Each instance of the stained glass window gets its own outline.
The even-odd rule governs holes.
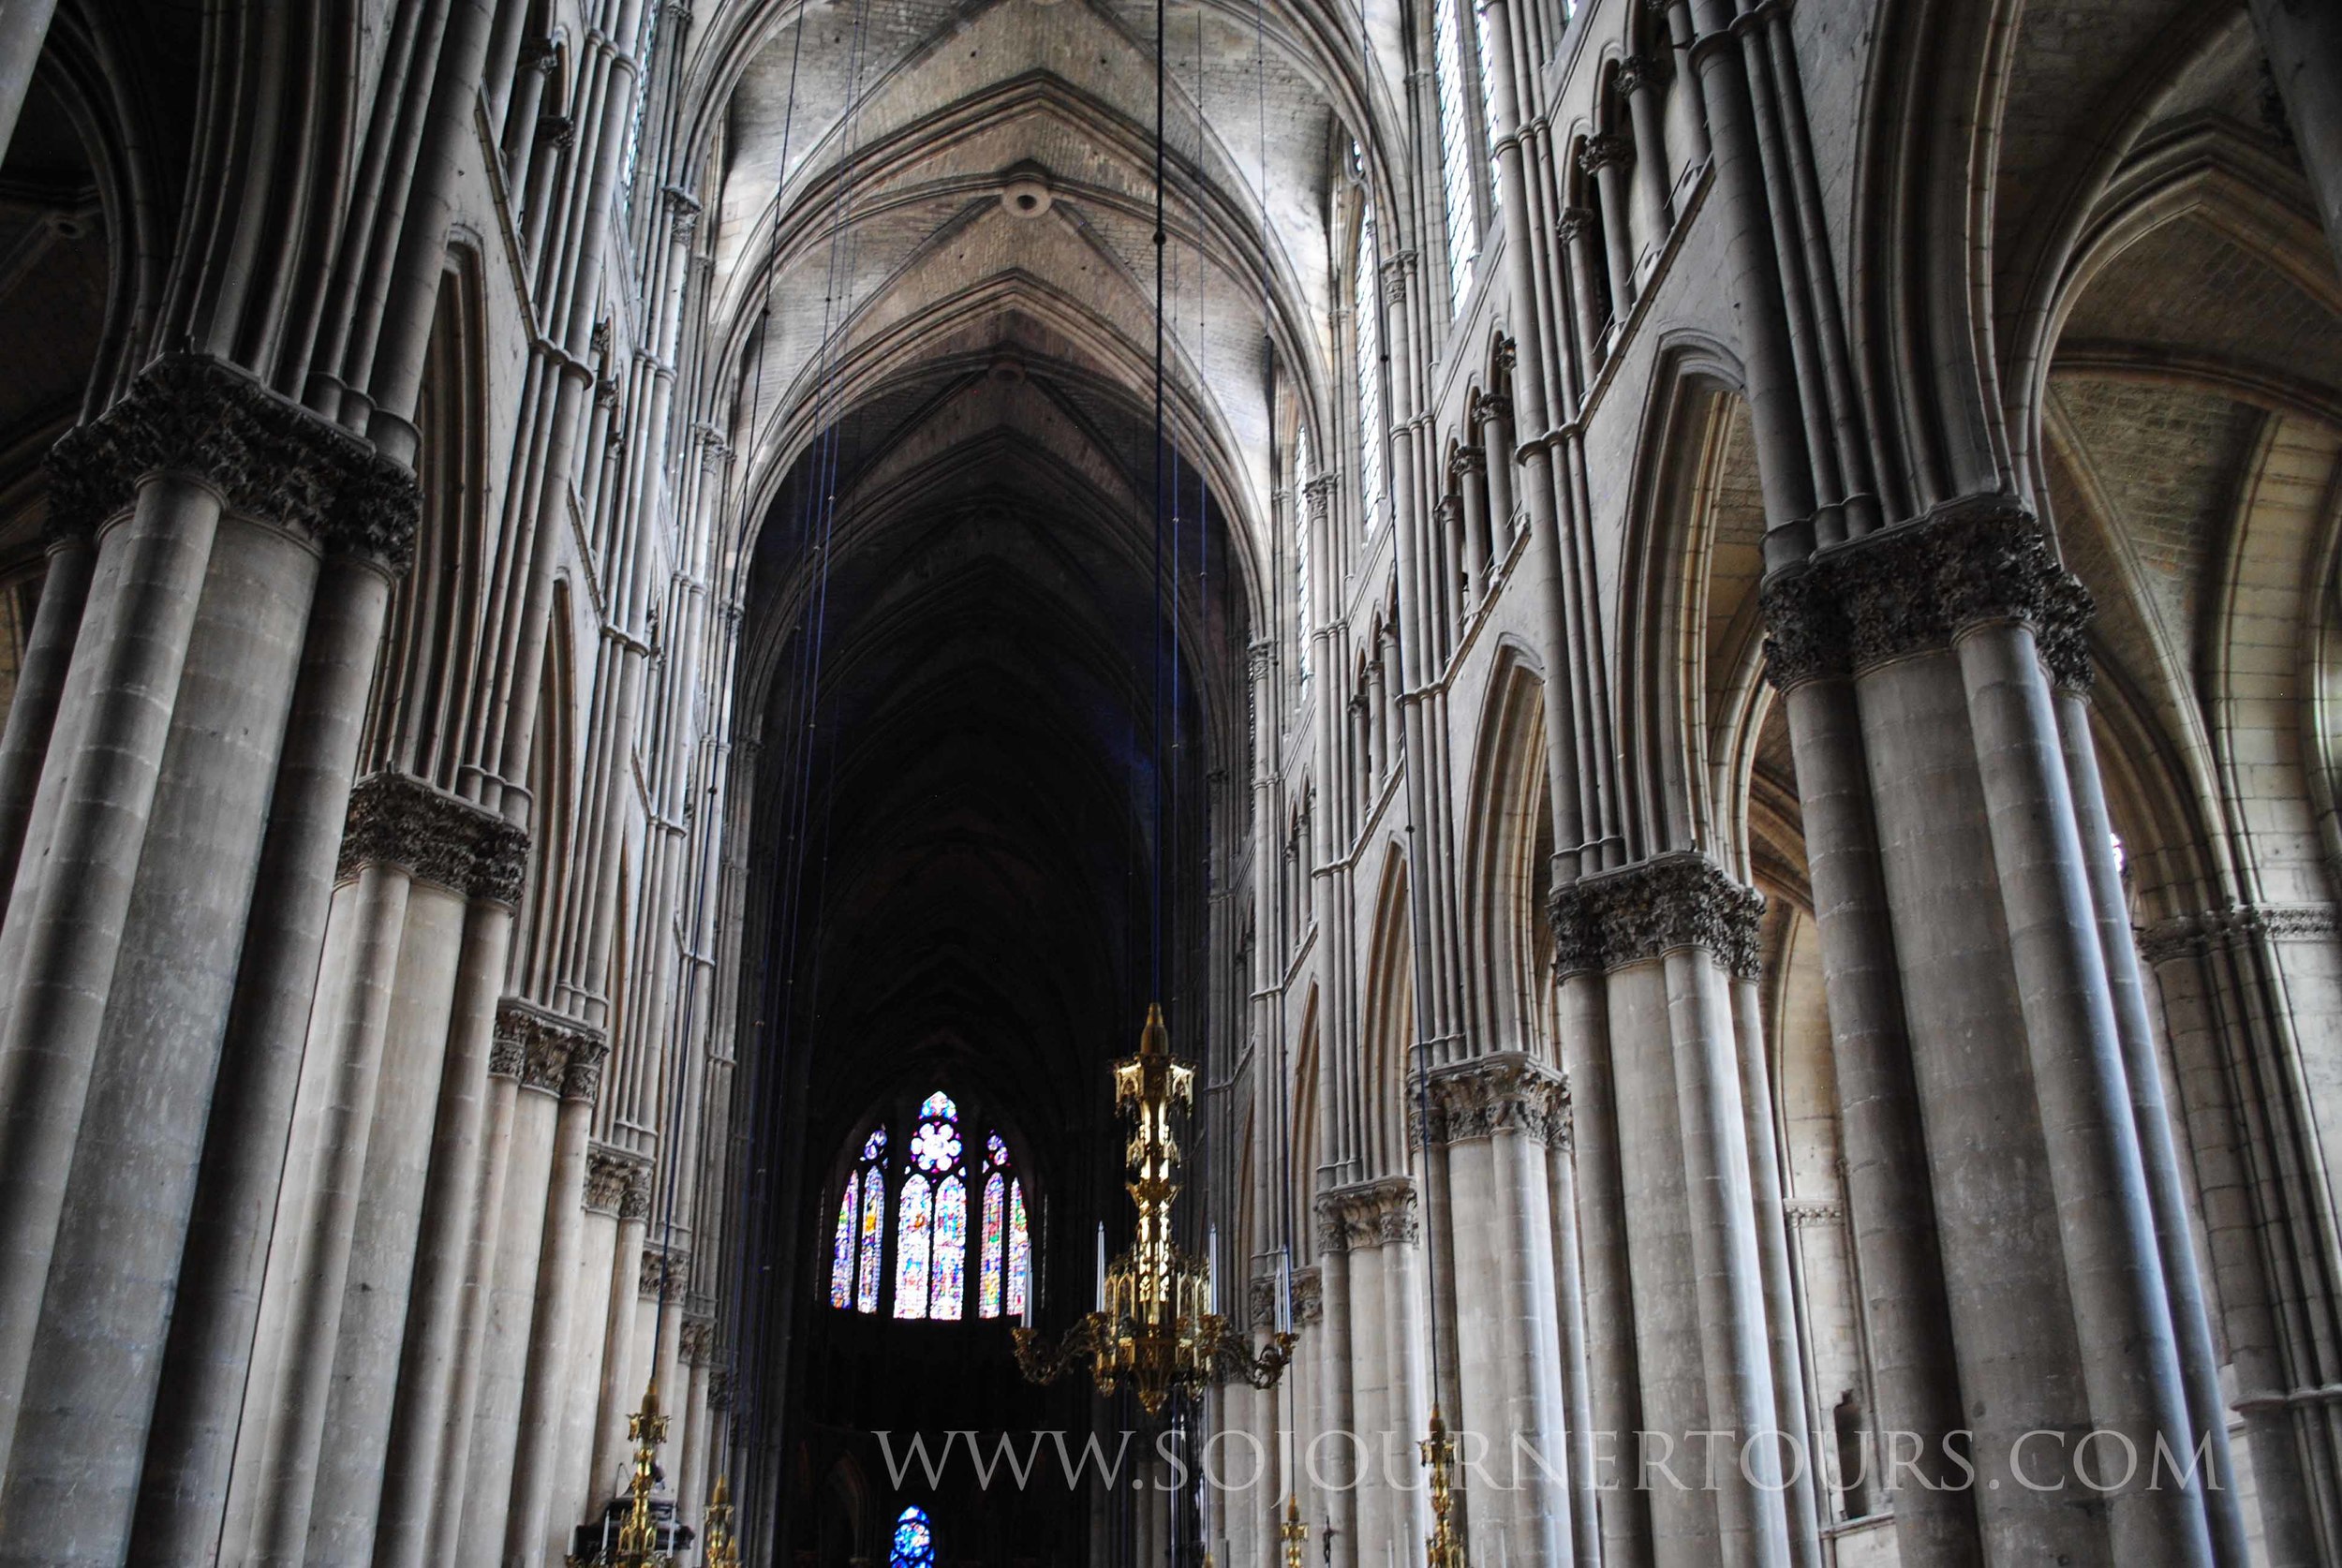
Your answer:
[[[940,1321],[956,1321],[962,1316],[963,1269],[967,1225],[967,1199],[965,1182],[956,1175],[945,1177],[938,1188],[933,1250],[931,1316]]]
[[[894,1315],[899,1319],[916,1319],[927,1316],[932,1217],[932,1191],[926,1177],[915,1173],[908,1178],[901,1197],[897,1223]]]
[[[875,1166],[867,1171],[864,1188],[856,1309],[868,1314],[878,1309],[884,1207],[885,1183],[882,1171]]]
[[[1021,1315],[1026,1311],[1030,1294],[1030,1262],[1025,1206],[1020,1184],[1012,1178],[1010,1185],[1007,1278],[1007,1310],[1013,1315]]]
[[[987,1319],[998,1316],[1001,1309],[1006,1181],[997,1169],[986,1178],[980,1252],[980,1315]]]
[[[912,1504],[902,1511],[895,1529],[889,1558],[889,1568],[934,1568],[937,1561],[932,1530],[928,1516],[922,1508]]]
[[[844,1309],[850,1305],[852,1295],[854,1248],[859,1191],[859,1171],[850,1176],[837,1215],[832,1262],[831,1302],[834,1308]]]
[[[899,1155],[907,1162],[894,1209],[891,1316],[905,1320],[957,1321],[968,1314],[971,1284],[968,1279],[971,1220],[978,1222],[974,1309],[986,1320],[1023,1309],[1029,1288],[1030,1263],[1022,1193],[1005,1140],[998,1132],[985,1134],[979,1168],[959,1128],[957,1107],[949,1096],[937,1091],[920,1103],[915,1130]],[[881,1312],[886,1272],[888,1140],[882,1128],[868,1135],[841,1195],[833,1242],[830,1300],[835,1309]],[[971,1216],[971,1204],[982,1202],[981,1216]]]

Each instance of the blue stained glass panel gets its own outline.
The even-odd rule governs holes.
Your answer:
[[[935,1568],[936,1557],[932,1529],[927,1516],[922,1508],[912,1504],[903,1510],[896,1525],[889,1559],[889,1568]]]
[[[936,1204],[932,1268],[932,1318],[942,1321],[957,1321],[962,1314],[967,1216],[967,1196],[964,1182],[955,1175],[940,1183]]]

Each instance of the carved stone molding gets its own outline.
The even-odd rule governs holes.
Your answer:
[[[1616,79],[1621,92],[1630,96],[1647,88],[1664,85],[1668,77],[1668,67],[1663,60],[1642,55],[1631,55],[1623,60],[1618,68]]]
[[[715,1357],[717,1347],[716,1324],[711,1318],[695,1314],[687,1314],[679,1329],[677,1339],[678,1354],[685,1364],[696,1368],[708,1366]]]
[[[523,1087],[567,1098],[590,1100],[599,1084],[606,1043],[600,1032],[516,998],[507,997],[498,1005],[495,1026],[496,1044],[491,1057],[491,1072],[520,1079]]]
[[[164,472],[183,474],[217,490],[231,511],[307,534],[331,551],[366,557],[395,575],[409,565],[421,507],[420,488],[410,468],[378,453],[371,444],[271,391],[244,372],[209,356],[183,353],[158,358],[141,374],[127,394],[102,414],[63,436],[48,453],[51,532],[60,537],[87,531],[132,508],[141,480]]]
[[[1300,490],[1312,519],[1322,520],[1327,516],[1337,476],[1331,473],[1317,476],[1303,483]]]
[[[2330,905],[2232,905],[2215,910],[2169,918],[2136,928],[2136,941],[2142,960],[2151,966],[2185,956],[2195,956],[2258,939],[2287,940],[2332,939],[2337,931],[2336,911]]]
[[[2034,629],[2053,680],[2066,688],[2088,685],[2089,665],[2083,633],[2095,607],[2085,588],[2056,561],[2035,517],[2008,497],[1980,496],[1946,504],[1920,521],[1881,529],[1769,577],[1759,594],[1766,627],[1766,678],[1782,690],[1810,679],[1850,674],[1912,653],[1949,647],[1960,630],[2004,620],[2021,622]]]
[[[1635,147],[1630,138],[1623,134],[1612,132],[1589,139],[1580,150],[1578,160],[1580,170],[1591,174],[1608,167],[1621,167],[1631,165],[1635,157]],[[1568,214],[1564,213],[1564,222],[1568,222]]]
[[[1673,948],[1693,947],[1710,952],[1737,977],[1753,977],[1758,969],[1758,927],[1764,906],[1762,895],[1732,879],[1702,854],[1678,851],[1554,889],[1548,908],[1556,941],[1556,967],[1563,973],[1599,971],[1657,957]]]
[[[689,1292],[691,1258],[687,1250],[645,1246],[642,1251],[638,1287],[640,1295],[668,1302],[681,1302]]]
[[[1451,477],[1460,480],[1467,476],[1485,473],[1487,466],[1487,451],[1481,446],[1460,446],[1451,457],[1449,466]]]
[[[1507,1132],[1526,1136],[1551,1146],[1565,1135],[1570,1100],[1565,1080],[1553,1070],[1519,1052],[1504,1052],[1434,1069],[1421,1084],[1416,1108],[1410,1111],[1410,1134],[1415,1146],[1423,1146],[1426,1135],[1424,1111],[1428,1111],[1428,1138],[1435,1146]]]
[[[436,883],[472,898],[516,905],[525,877],[527,836],[517,824],[403,773],[383,771],[361,778],[351,791],[336,869],[336,881],[352,880],[367,863],[403,866],[417,880]]]
[[[1571,206],[1564,209],[1558,219],[1556,227],[1557,237],[1565,246],[1590,232],[1596,217],[1592,209],[1581,206]]]
[[[1324,1312],[1322,1270],[1315,1265],[1293,1270],[1294,1317],[1297,1325],[1312,1325],[1322,1323]]]
[[[1475,428],[1510,422],[1513,417],[1513,404],[1510,394],[1503,392],[1492,392],[1480,393],[1474,401],[1470,410],[1470,420]]]
[[[615,1217],[619,1216],[628,1195],[646,1176],[646,1162],[640,1157],[606,1145],[595,1144],[588,1149],[583,1204],[587,1210]]]
[[[1247,1323],[1253,1328],[1272,1328],[1275,1323],[1276,1294],[1278,1281],[1275,1275],[1255,1275],[1249,1280],[1247,1293]]]
[[[715,1411],[727,1411],[733,1406],[734,1395],[734,1375],[729,1368],[718,1368],[710,1371],[706,1399],[708,1407]]]
[[[1833,1200],[1807,1199],[1784,1201],[1783,1210],[1786,1222],[1794,1228],[1839,1225],[1845,1223],[1845,1212],[1844,1203]]]
[[[1415,1181],[1408,1176],[1391,1176],[1332,1190],[1321,1194],[1316,1202],[1322,1251],[1345,1251],[1397,1243],[1414,1244],[1419,1237],[1419,1220]]]

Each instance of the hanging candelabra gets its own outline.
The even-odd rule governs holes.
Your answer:
[[[1455,1528],[1451,1472],[1455,1442],[1435,1405],[1430,1417],[1430,1434],[1420,1444],[1424,1464],[1430,1470],[1430,1488],[1433,1520],[1432,1533],[1427,1539],[1427,1568],[1468,1568],[1464,1541]]]
[[[1284,1519],[1280,1528],[1280,1535],[1283,1545],[1283,1568],[1302,1568],[1304,1550],[1309,1531],[1299,1514],[1297,1495],[1289,1495]]]
[[[1172,1215],[1181,1158],[1172,1117],[1193,1104],[1193,1070],[1172,1058],[1160,1007],[1151,1004],[1137,1054],[1114,1065],[1117,1107],[1134,1112],[1127,1187],[1138,1214],[1133,1245],[1108,1265],[1101,1234],[1097,1305],[1053,1348],[1029,1326],[1013,1331],[1019,1365],[1028,1380],[1043,1384],[1085,1368],[1101,1395],[1129,1385],[1149,1415],[1157,1414],[1173,1390],[1193,1393],[1208,1383],[1237,1377],[1260,1389],[1275,1385],[1290,1357],[1295,1336],[1282,1330],[1257,1354],[1216,1306],[1209,1259],[1197,1260],[1172,1239]]]

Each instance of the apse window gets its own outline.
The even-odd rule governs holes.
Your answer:
[[[971,1227],[974,1225],[974,1315],[985,1320],[1023,1314],[1030,1295],[1030,1248],[1024,1192],[1006,1141],[998,1132],[985,1133],[980,1145],[964,1135],[959,1107],[940,1089],[918,1103],[897,1163],[884,1126],[868,1133],[846,1179],[837,1207],[833,1245],[830,1297],[832,1308],[904,1320],[957,1321],[969,1314]]]
[[[935,1568],[937,1561],[931,1522],[925,1510],[915,1504],[903,1508],[895,1527],[889,1559],[889,1568]]]

